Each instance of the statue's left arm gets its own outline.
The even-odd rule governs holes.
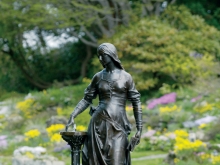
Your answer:
[[[128,83],[128,100],[132,103],[134,116],[135,118],[137,131],[135,135],[135,137],[139,139],[139,141],[140,141],[142,130],[142,111],[140,99],[140,93],[136,90],[135,85],[131,76],[129,74]]]

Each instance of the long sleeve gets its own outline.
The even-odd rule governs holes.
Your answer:
[[[142,112],[140,98],[140,93],[136,90],[135,85],[131,76],[129,76],[128,81],[128,92],[127,97],[128,95],[128,100],[132,103],[134,115],[136,123],[136,126],[138,130],[141,130],[142,128]]]
[[[79,114],[83,112],[84,110],[88,108],[91,103],[92,105],[92,100],[96,98],[97,94],[96,86],[97,78],[98,80],[97,73],[93,78],[91,82],[85,90],[84,93],[84,98],[78,103],[73,112],[72,115],[74,118]]]
[[[99,73],[98,73],[95,75],[94,76],[91,82],[85,90],[84,93],[84,99],[89,102],[92,103],[92,100],[96,98],[98,93],[98,91],[97,86],[96,86],[99,79]]]

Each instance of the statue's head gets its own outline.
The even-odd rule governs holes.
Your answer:
[[[102,55],[101,56],[105,54],[106,55],[110,56],[120,69],[124,69],[123,68],[121,64],[121,62],[118,57],[117,52],[117,51],[114,45],[110,43],[103,43],[97,48],[97,52],[98,56]]]

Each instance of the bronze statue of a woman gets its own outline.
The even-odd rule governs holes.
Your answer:
[[[135,137],[140,140],[142,129],[142,114],[140,98],[140,93],[136,90],[135,85],[130,74],[124,70],[119,59],[118,58],[115,46],[109,43],[103,43],[98,47],[97,52],[99,59],[104,68],[103,70],[95,74],[90,84],[85,90],[83,99],[78,103],[70,117],[66,129],[74,123],[74,118],[88,107],[96,97],[98,94],[99,98],[99,103],[92,115],[88,129],[88,136],[83,147],[83,165],[130,165],[130,152],[126,149],[129,143],[128,139],[131,129],[131,125],[127,118],[125,108],[127,99],[132,103],[134,115],[135,118],[137,131]]]

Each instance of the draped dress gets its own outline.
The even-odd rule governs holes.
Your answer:
[[[84,95],[84,99],[90,102],[98,95],[99,99],[99,103],[95,111],[92,115],[88,129],[88,136],[84,143],[82,152],[83,158],[82,165],[130,165],[130,152],[126,149],[128,144],[128,136],[131,130],[131,125],[127,117],[125,109],[127,99],[131,102],[133,106],[140,103],[140,93],[136,90],[135,85],[130,74],[123,70],[118,70],[112,73],[108,73],[105,68],[94,76],[90,84],[85,90]]]

